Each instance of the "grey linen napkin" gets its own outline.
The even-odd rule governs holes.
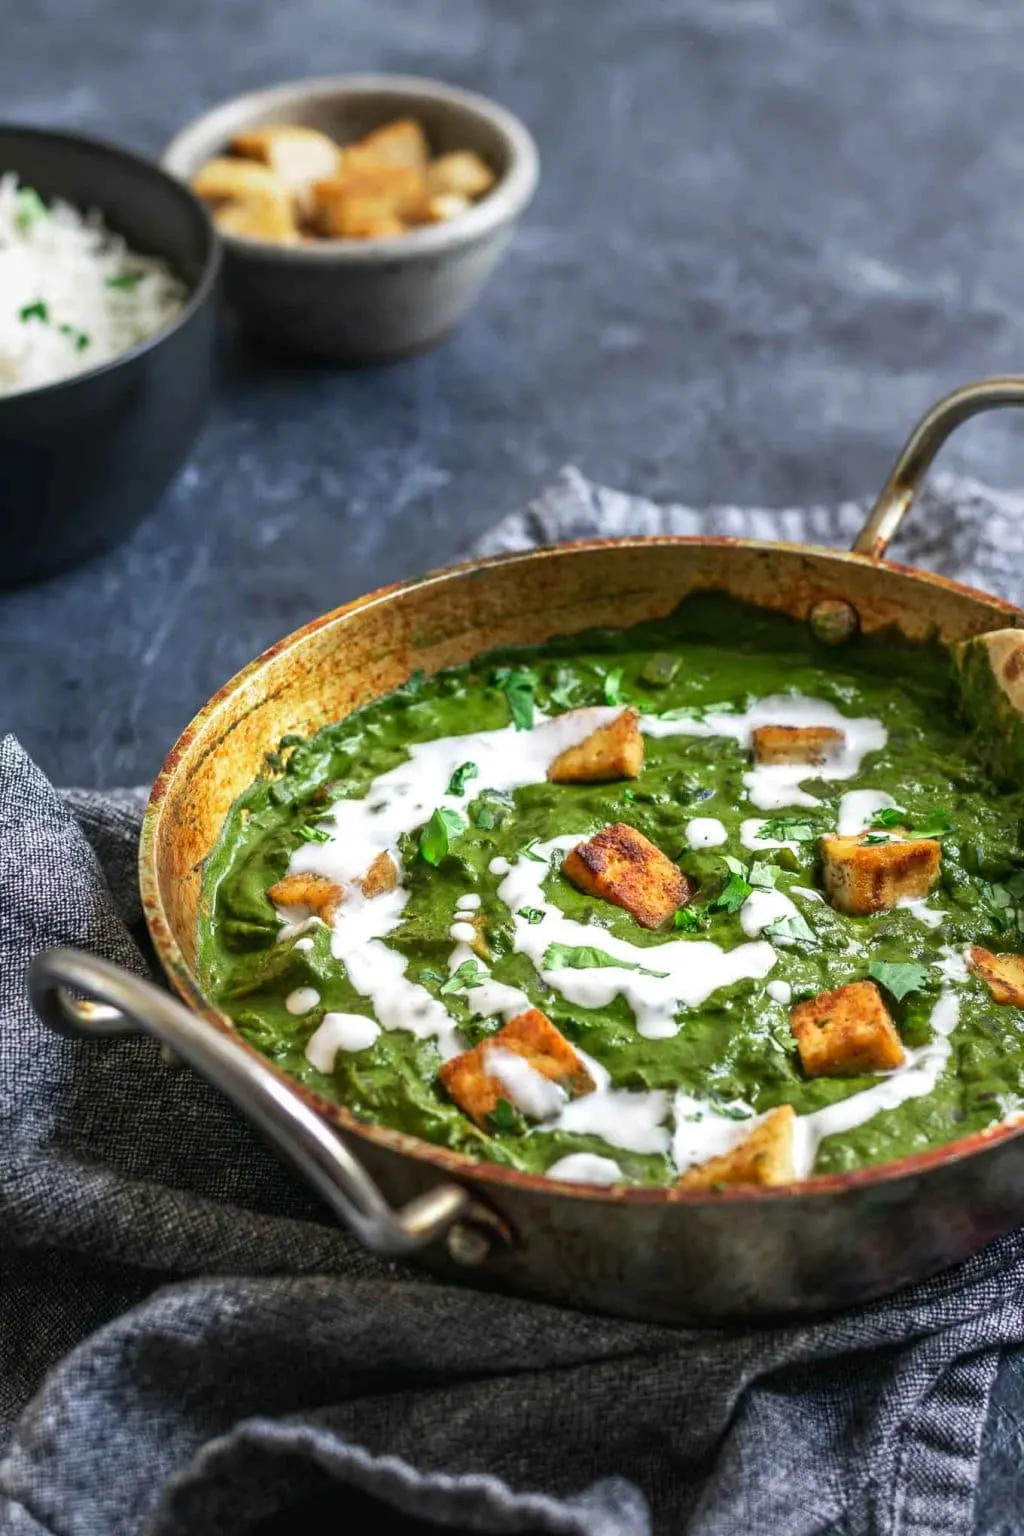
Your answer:
[[[886,1301],[804,1328],[704,1333],[620,1322],[452,1287],[364,1254],[222,1100],[185,1069],[169,1067],[147,1038],[85,1046],[47,1035],[25,1003],[26,959],[48,944],[79,944],[142,973],[149,968],[133,872],[141,795],[56,792],[11,737],[0,746],[0,1445],[0,1532],[14,1536],[235,1536],[277,1516],[276,1530],[363,1529],[383,1517],[392,1529],[421,1530],[420,1520],[479,1531],[635,1536],[656,1532],[943,1536],[972,1530],[980,1443],[1002,1348],[1024,1341],[1024,1233],[999,1241],[963,1267]],[[508,520],[483,542],[489,550],[597,533],[711,529],[848,542],[860,509],[772,514],[661,508],[596,487],[568,469],[526,514]],[[909,557],[954,567],[979,584],[1008,590],[998,548],[1016,547],[1016,501],[946,481],[929,502]]]

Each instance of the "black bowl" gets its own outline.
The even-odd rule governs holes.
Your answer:
[[[0,513],[4,532],[0,549],[0,585],[8,586],[39,579],[78,562],[124,537],[151,507],[185,460],[206,412],[211,391],[220,245],[204,208],[187,189],[155,165],[114,146],[62,132],[0,125],[0,175],[10,170],[47,200],[57,196],[82,210],[99,209],[107,225],[140,254],[162,257],[190,290],[190,298],[175,320],[120,357],[58,383],[0,396]]]

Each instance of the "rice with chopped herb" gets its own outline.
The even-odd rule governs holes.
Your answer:
[[[122,238],[110,232],[97,212],[85,215],[60,200],[47,205],[31,187],[19,187],[16,175],[0,176],[0,396],[52,383],[103,364],[119,356],[168,323],[182,309],[188,291],[163,261],[133,253]]]

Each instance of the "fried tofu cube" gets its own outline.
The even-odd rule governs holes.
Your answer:
[[[604,899],[629,912],[642,927],[656,929],[693,896],[696,887],[664,853],[633,827],[619,823],[608,826],[591,838],[570,850],[562,865],[563,873],[583,892]]]
[[[295,873],[286,876],[268,889],[266,895],[275,906],[306,909],[309,913],[317,915],[326,923],[330,923],[344,899],[344,892],[341,886],[322,875],[310,873]]]
[[[905,1052],[896,1029],[879,990],[873,982],[865,980],[847,984],[801,1003],[792,1009],[790,1019],[804,1071],[809,1077],[845,1077],[892,1070],[904,1063]]]
[[[751,1133],[728,1153],[713,1158],[688,1170],[678,1179],[677,1188],[694,1191],[707,1190],[722,1186],[748,1185],[759,1186],[778,1185],[794,1182],[795,1176],[793,1149],[794,1111],[790,1105],[782,1105],[770,1111],[760,1120]]]
[[[845,747],[846,738],[842,731],[826,727],[763,726],[754,730],[752,734],[753,759],[759,764],[794,765],[821,765],[837,759]]]
[[[273,169],[258,162],[239,158],[219,157],[208,162],[196,173],[191,182],[192,190],[204,201],[215,205],[222,202],[243,201],[253,198],[276,200],[286,207],[290,206],[291,196],[288,186]]]
[[[892,909],[902,900],[922,899],[930,894],[939,878],[942,847],[937,839],[905,839],[895,834],[887,841],[872,841],[881,834],[868,832],[848,837],[832,835],[823,837],[820,842],[825,890],[830,902],[837,910],[850,915],[864,915]]]
[[[396,888],[398,880],[398,871],[394,861],[388,852],[384,851],[377,855],[370,865],[366,873],[359,882],[364,895],[368,898],[391,892]]]
[[[290,204],[275,198],[253,197],[221,204],[213,210],[213,221],[222,234],[288,245],[298,243],[300,235]]]
[[[628,708],[610,722],[594,730],[584,740],[560,753],[551,764],[547,773],[548,780],[557,783],[588,782],[604,782],[626,778],[637,778],[643,768],[644,742],[638,725],[639,717],[636,709]]]
[[[471,206],[470,199],[455,193],[439,193],[428,196],[424,216],[425,222],[445,222],[466,212]]]
[[[476,153],[467,150],[441,155],[430,164],[427,174],[431,193],[447,193],[458,194],[471,200],[480,197],[494,185],[496,178],[490,166]]]
[[[518,1057],[541,1078],[562,1088],[572,1097],[592,1092],[595,1085],[584,1063],[569,1043],[541,1011],[532,1008],[514,1018],[495,1034],[472,1049],[444,1063],[439,1071],[439,1079],[446,1092],[481,1129],[490,1129],[490,1118],[502,1099],[513,1104],[531,1118],[529,1102],[522,1094],[517,1101],[514,1091],[488,1068],[488,1054],[494,1050]]]
[[[970,968],[984,981],[997,1004],[1024,1007],[1024,956],[1007,953],[994,954],[979,946],[973,946],[969,953]]]
[[[289,188],[301,216],[307,217],[312,210],[311,188],[316,181],[329,178],[339,171],[342,152],[332,139],[317,130],[292,124],[270,124],[238,134],[232,140],[232,148],[238,155],[260,162],[270,167]]]
[[[381,161],[360,170],[346,170],[338,177],[319,182],[314,186],[314,221],[321,235],[338,238],[366,237],[371,227],[374,235],[401,233],[406,222],[418,220],[422,216],[426,199],[424,179],[421,173],[411,168]]]
[[[354,156],[357,163],[363,163],[370,158],[421,171],[426,170],[430,156],[429,146],[422,126],[415,119],[407,118],[393,121],[371,132],[353,144],[345,147],[343,154],[343,163]]]

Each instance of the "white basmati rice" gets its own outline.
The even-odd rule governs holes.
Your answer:
[[[58,200],[47,206],[31,188],[19,188],[16,175],[0,176],[0,396],[48,384],[109,362],[167,324],[182,309],[188,291],[163,261],[133,253],[122,238],[110,232],[96,211],[83,216],[77,209]]]

